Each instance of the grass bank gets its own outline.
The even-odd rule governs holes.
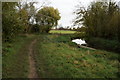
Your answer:
[[[35,58],[37,65],[36,63],[37,70],[39,77],[44,78],[117,78],[119,73],[118,68],[119,60],[118,62],[119,55],[114,53],[101,50],[95,50],[95,51],[87,49],[79,48],[78,49],[74,43],[71,43],[69,35],[40,35],[39,38],[38,43],[35,49]]]
[[[2,77],[5,78],[27,78],[28,76],[29,65],[28,56],[28,48],[30,43],[35,37],[34,35],[30,35],[28,36],[19,36],[13,41],[15,42],[9,43],[3,43],[3,47],[2,60],[2,67],[3,65],[2,70]]]

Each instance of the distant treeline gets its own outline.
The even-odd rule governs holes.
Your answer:
[[[52,29],[53,30],[68,30],[77,31],[81,28],[74,28],[68,27],[66,28],[62,27],[58,27],[60,28]]]

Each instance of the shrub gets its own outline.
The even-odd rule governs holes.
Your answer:
[[[72,39],[82,39],[86,38],[86,33],[84,32],[76,32],[72,37]]]
[[[32,27],[30,31],[34,33],[35,32],[40,32],[39,27],[39,25],[37,24],[33,25],[32,26]]]
[[[66,43],[71,41],[70,38],[70,36],[69,35],[65,35],[63,36],[59,36],[56,38],[55,39],[56,42],[61,42]]]
[[[100,38],[90,38],[85,41],[87,42],[89,46],[100,49],[111,51],[118,52],[119,54],[120,50],[120,43],[118,41],[112,40],[108,40]]]

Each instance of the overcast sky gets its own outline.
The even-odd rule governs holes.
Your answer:
[[[89,4],[91,0],[51,0],[51,6],[55,7],[56,9],[57,7],[60,13],[61,19],[59,20],[59,24],[62,24],[65,28],[67,26],[71,26],[72,25],[72,21],[75,17],[75,13],[74,15],[73,12],[76,8],[75,7],[80,1],[82,5],[83,4],[85,6]]]
[[[45,2],[49,1],[50,2],[49,6],[53,6],[53,7],[58,9],[60,13],[61,18],[58,23],[61,24],[63,25],[61,26],[71,26],[72,25],[72,21],[75,17],[75,13],[74,15],[73,12],[76,8],[74,7],[79,4],[80,1],[81,5],[86,7],[93,1],[95,0],[36,0],[40,2],[41,1],[47,1]],[[40,3],[38,3],[37,6],[38,8],[40,5]],[[116,0],[116,1],[120,1],[120,0]]]

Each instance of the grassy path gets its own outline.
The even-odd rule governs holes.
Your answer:
[[[2,77],[5,78],[27,78],[30,72],[28,71],[30,70],[29,67],[30,69],[29,62],[29,57],[30,59],[29,55],[30,55],[29,53],[31,49],[30,48],[30,43],[32,48],[32,46],[31,42],[35,40],[33,39],[36,39],[36,36],[34,35],[29,35],[27,36],[19,36],[13,41],[15,42],[9,43],[3,43],[3,48],[2,52],[3,50],[2,57],[2,67],[3,65],[2,70]]]

